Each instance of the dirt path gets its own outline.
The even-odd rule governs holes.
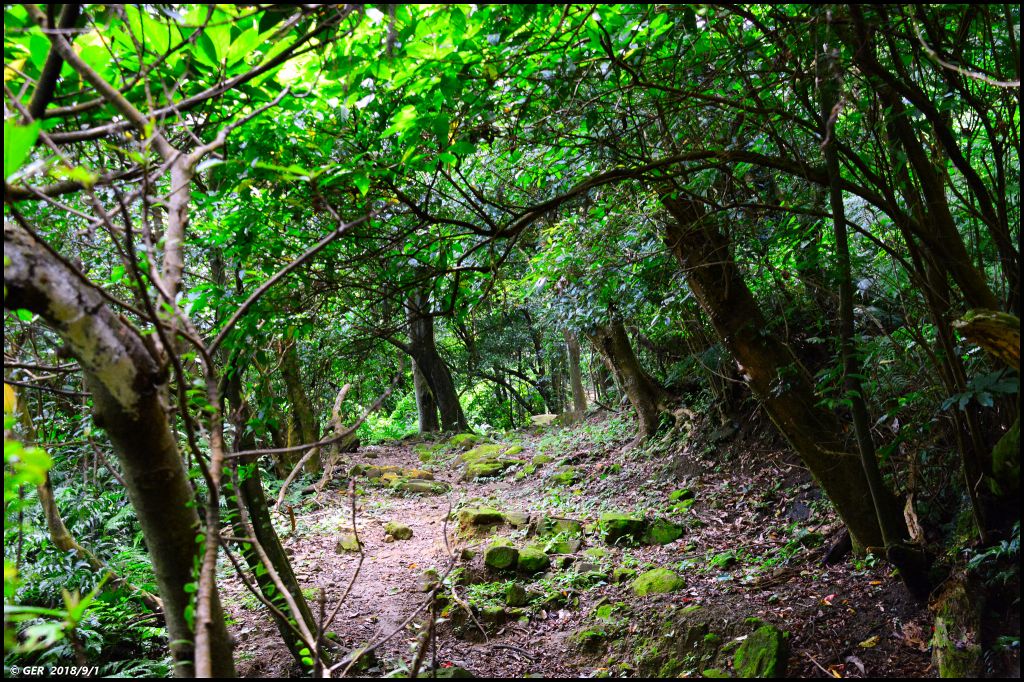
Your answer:
[[[801,471],[773,456],[759,455],[754,467],[740,460],[725,468],[714,458],[687,451],[668,453],[626,451],[623,440],[598,438],[604,445],[590,443],[595,434],[589,430],[578,439],[517,436],[525,462],[539,452],[554,453],[558,460],[517,479],[515,468],[502,477],[464,483],[452,452],[425,466],[412,446],[368,446],[351,457],[357,464],[431,469],[435,479],[452,485],[450,496],[400,496],[384,487],[362,486],[356,524],[366,552],[358,580],[331,628],[346,648],[361,647],[395,631],[424,603],[423,573],[427,568],[443,573],[450,562],[443,533],[449,508],[479,498],[504,512],[543,513],[591,521],[610,509],[645,515],[680,513],[688,528],[685,538],[665,545],[625,548],[607,547],[591,533],[573,558],[574,566],[519,581],[556,599],[506,619],[486,620],[484,600],[464,586],[456,589],[465,601],[475,597],[474,610],[488,635],[484,638],[457,606],[438,632],[435,656],[439,667],[459,666],[479,677],[634,675],[665,657],[651,659],[650,642],[686,637],[669,624],[674,616],[701,607],[705,631],[736,634],[734,624],[748,617],[761,618],[790,632],[790,676],[821,676],[829,668],[850,678],[867,675],[928,676],[927,611],[909,603],[884,568],[853,563],[827,568],[820,566],[820,540],[837,527]],[[321,587],[326,590],[328,609],[338,602],[358,562],[357,554],[335,552],[339,531],[351,527],[349,503],[344,490],[329,490],[313,509],[298,514],[295,534],[281,528],[297,574],[310,599]],[[247,676],[290,676],[297,671],[271,622],[235,578],[224,579],[225,605],[234,620],[240,674]],[[638,570],[667,566],[686,578],[685,590],[641,598],[611,578],[613,568]],[[378,660],[360,675],[381,676],[411,662],[422,617],[378,649]],[[470,563],[478,582],[490,581],[492,599],[509,577],[484,573],[479,555],[489,539],[460,537],[450,521],[448,543],[456,552],[475,547],[478,556]],[[670,503],[670,493],[684,484],[697,489],[697,499],[685,514]],[[412,539],[388,542],[383,525],[394,521],[412,528]],[[571,464],[580,475],[577,483],[553,484],[559,462]],[[628,616],[609,622],[594,620],[597,606],[612,605]],[[500,533],[523,545],[525,531],[505,528]],[[583,551],[600,546],[601,564]],[[583,571],[596,571],[597,580],[582,581]],[[597,633],[592,640],[580,639],[580,634]]]

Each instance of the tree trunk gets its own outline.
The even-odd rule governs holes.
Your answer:
[[[282,342],[282,355],[281,370],[291,404],[296,426],[298,443],[314,443],[320,440],[320,425],[309,397],[308,391],[304,385],[297,350],[294,342]],[[319,473],[321,469],[320,453],[316,453],[305,463],[305,470],[311,474]],[[294,467],[304,452],[292,455],[289,466]]]
[[[666,408],[668,394],[642,367],[636,357],[625,329],[621,321],[614,321],[597,327],[586,335],[597,350],[627,396],[638,418],[638,438],[643,439],[649,438],[657,431],[661,414]]]
[[[563,333],[566,343],[568,358],[568,367],[572,392],[574,411],[582,415],[587,411],[587,400],[583,384],[580,360],[580,347],[576,334],[564,329]]]
[[[96,425],[105,429],[119,458],[130,501],[135,509],[151,559],[162,600],[177,677],[194,675],[194,635],[185,614],[189,608],[197,553],[202,545],[196,541],[200,523],[193,492],[165,411],[166,376],[137,334],[113,313],[97,290],[21,227],[5,221],[5,309],[25,308],[39,315],[62,339],[82,367],[93,401],[93,412]],[[214,676],[234,677],[232,648],[215,587],[211,595],[212,619],[209,631]]]
[[[882,547],[882,539],[859,456],[848,448],[841,424],[833,414],[819,407],[810,375],[784,343],[766,333],[767,325],[730,252],[728,240],[704,217],[702,208],[694,202],[665,195],[661,200],[673,217],[666,223],[666,240],[685,272],[689,286],[724,344],[741,368],[746,380],[772,420],[802,459],[830,499],[849,530],[856,548]]]
[[[424,377],[437,404],[440,414],[442,429],[446,431],[468,431],[468,424],[460,403],[449,368],[437,350],[434,332],[433,318],[428,309],[427,297],[420,293],[413,293],[409,298],[406,304],[410,342],[408,347],[410,354]]]
[[[440,426],[437,403],[430,388],[429,383],[414,359],[412,365],[414,390],[419,420],[420,433],[432,433],[440,430]]]
[[[836,265],[840,297],[840,317],[839,334],[845,393],[850,402],[854,428],[862,465],[888,558],[899,570],[901,578],[908,589],[919,600],[926,601],[930,588],[925,554],[919,548],[907,545],[909,534],[896,498],[886,485],[878,464],[875,447],[870,431],[870,417],[860,378],[862,373],[854,338],[854,294],[845,209],[840,182],[840,167],[835,145],[836,130],[827,123],[838,100],[839,74],[834,71],[833,58],[829,55],[819,55],[819,71],[821,119],[825,124],[822,137],[829,142],[823,147],[829,181],[829,196],[836,250]]]
[[[248,456],[240,460],[232,460],[238,467],[237,478],[239,485],[236,496],[230,495],[228,503],[244,503],[254,536],[297,606],[308,630],[316,633],[316,622],[295,576],[289,559],[274,528],[261,480],[260,468],[255,456]],[[250,416],[249,407],[242,397],[239,371],[236,367],[236,372],[228,382],[225,396],[232,408],[231,415],[235,431],[235,452],[256,449],[256,444],[251,432],[246,427]],[[263,596],[280,610],[282,614],[292,615],[268,572],[263,568],[261,559],[252,545],[247,543],[241,553],[250,568]],[[305,668],[302,651],[306,646],[295,632],[294,625],[277,613],[270,613],[285,644],[300,667]],[[232,514],[234,531],[238,537],[248,537],[249,533],[238,514]]]

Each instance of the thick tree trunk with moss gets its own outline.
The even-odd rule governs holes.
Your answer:
[[[432,433],[440,430],[440,423],[438,417],[438,408],[429,384],[426,378],[414,359],[412,365],[414,390],[419,421],[419,427],[420,433]]]
[[[194,675],[194,636],[186,615],[195,581],[194,568],[200,545],[196,540],[200,525],[192,489],[165,408],[167,376],[139,336],[110,310],[99,291],[20,227],[5,221],[4,254],[9,261],[4,270],[6,309],[27,309],[39,315],[61,338],[83,369],[87,386],[93,397],[93,413],[96,424],[107,432],[119,460],[130,500],[134,508],[151,558],[162,602],[177,676]],[[214,676],[234,676],[232,648],[215,588],[211,596],[213,617],[210,633]]]
[[[303,381],[303,377],[295,344],[291,342],[282,342],[282,355],[281,370],[292,408],[296,429],[297,444],[318,442],[321,437],[320,424]],[[319,473],[321,469],[321,460],[318,452],[308,459],[304,467],[307,472],[313,474]],[[305,452],[300,452],[291,456],[289,468],[293,467]]]
[[[704,215],[700,206],[691,201],[666,195],[662,199],[672,218],[666,225],[666,241],[683,268],[689,285],[723,343],[740,366],[746,380],[772,420],[807,466],[830,499],[849,530],[857,548],[882,547],[883,541],[858,453],[852,450],[839,420],[830,412],[819,407],[811,377],[787,345],[767,332],[768,326],[730,251],[728,240]]]
[[[667,410],[669,394],[641,366],[632,348],[626,331],[621,321],[616,320],[593,329],[587,335],[628,398],[638,418],[638,438],[645,439],[651,437],[657,431],[661,413]]]
[[[237,491],[227,490],[230,504],[244,504],[254,537],[261,547],[284,585],[294,600],[309,631],[316,632],[316,623],[273,524],[260,475],[260,468],[255,456],[248,456],[238,462],[237,479],[239,483]],[[265,598],[276,606],[286,618],[271,611],[272,617],[285,644],[298,664],[304,668],[302,651],[306,646],[296,632],[286,603],[279,593],[269,573],[263,569],[261,560],[252,545],[245,545],[242,554]],[[235,452],[256,449],[256,444],[251,432],[246,428],[250,415],[249,407],[242,397],[240,379],[236,376],[227,383],[226,397],[232,408],[231,412],[235,433]],[[238,512],[231,515],[236,535],[247,538],[249,534]]]
[[[409,336],[410,340],[407,349],[425,379],[436,402],[440,414],[441,428],[446,431],[468,431],[468,423],[461,406],[449,368],[437,350],[434,329],[434,321],[429,309],[429,304],[425,295],[414,292],[408,299],[406,303]]]

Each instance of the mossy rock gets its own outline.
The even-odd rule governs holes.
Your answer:
[[[606,544],[618,544],[625,540],[630,543],[638,541],[643,535],[647,522],[642,518],[619,513],[605,513],[600,518],[600,526],[602,530],[602,538]]]
[[[505,604],[511,607],[522,607],[526,606],[531,602],[535,600],[539,595],[535,592],[528,590],[519,583],[511,583],[506,590],[505,597]]]
[[[492,444],[484,444],[475,447],[465,452],[458,457],[458,461],[468,464],[484,460],[489,460],[496,459],[500,453],[502,448],[500,445]]]
[[[505,521],[511,526],[515,528],[521,528],[529,525],[531,518],[530,514],[522,512],[505,512],[504,517]]]
[[[507,539],[501,538],[492,543],[487,549],[484,554],[484,562],[487,567],[493,570],[502,571],[514,569],[520,556],[519,552]]]
[[[503,514],[494,508],[482,507],[467,507],[459,510],[457,514],[459,529],[463,532],[477,532],[489,530],[494,527],[502,524],[504,520]]]
[[[772,625],[764,625],[755,630],[738,648],[733,659],[733,668],[737,677],[746,678],[785,678],[788,655],[788,635]]]
[[[462,479],[465,481],[471,481],[483,478],[498,477],[507,468],[506,463],[496,460],[480,460],[468,464]]]
[[[394,491],[398,492],[428,496],[434,496],[446,494],[451,490],[451,486],[444,482],[414,478],[412,479],[404,479],[394,482],[391,487]]]
[[[661,545],[668,544],[675,541],[684,535],[685,529],[682,525],[673,523],[664,519],[656,519],[647,526],[642,537],[642,543],[650,545],[656,544]]]
[[[601,547],[594,547],[583,550],[583,554],[597,561],[602,561],[606,559],[610,556],[609,550]]]
[[[616,567],[612,572],[611,578],[613,583],[622,583],[631,581],[635,579],[637,575],[637,571],[634,569],[626,567]]]
[[[608,634],[604,630],[594,629],[584,629],[573,634],[570,638],[570,642],[584,653],[591,654],[600,652],[603,648],[608,638]]]
[[[550,540],[544,544],[544,550],[546,554],[566,555],[575,554],[580,548],[581,544],[581,540],[577,538],[570,538],[562,540]]]
[[[684,579],[668,569],[658,568],[645,572],[634,580],[631,587],[636,596],[646,596],[652,594],[664,594],[684,589],[686,585]]]
[[[335,553],[339,554],[359,552],[362,546],[354,533],[350,531],[344,531],[339,534],[335,549]]]
[[[522,453],[524,449],[521,445],[513,445],[506,450],[503,454],[506,456],[513,456]]]
[[[487,623],[502,624],[508,621],[509,614],[503,606],[498,606],[487,606],[480,610],[480,620]]]
[[[413,531],[409,526],[396,522],[388,522],[384,524],[385,532],[397,540],[407,540],[413,538]]]
[[[720,669],[714,668],[709,668],[702,671],[701,676],[707,678],[729,678],[730,676],[728,673]]]
[[[670,501],[677,502],[695,499],[695,494],[690,488],[683,488],[672,491],[669,495]]]
[[[554,485],[566,486],[570,486],[576,483],[582,478],[582,474],[576,469],[570,466],[562,466],[548,477],[548,482]]]
[[[575,537],[580,537],[584,535],[583,524],[579,521],[571,519],[553,517],[546,518],[545,529],[545,533],[553,535],[558,534]]]
[[[448,442],[449,446],[459,449],[467,450],[473,447],[482,441],[481,437],[475,434],[467,433],[460,433],[451,437]]]
[[[553,461],[554,458],[548,455],[538,454],[531,459],[531,463],[537,466],[542,466],[549,463]]]
[[[518,559],[517,568],[519,572],[525,575],[532,575],[547,570],[550,565],[550,560],[546,553],[540,549],[535,547],[526,547],[518,553]]]

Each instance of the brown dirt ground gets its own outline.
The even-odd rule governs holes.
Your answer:
[[[596,519],[602,511],[654,511],[685,522],[690,530],[680,541],[663,546],[611,550],[613,565],[683,567],[688,588],[670,595],[636,598],[625,585],[603,584],[578,592],[579,605],[535,614],[528,620],[491,629],[487,642],[458,639],[450,623],[440,625],[435,649],[438,666],[462,666],[478,677],[591,677],[607,669],[607,653],[584,654],[570,644],[569,636],[594,622],[589,616],[600,599],[631,605],[630,630],[642,630],[676,607],[700,604],[711,623],[735,623],[753,615],[790,632],[789,677],[933,677],[927,643],[932,633],[929,610],[912,602],[882,562],[872,567],[849,557],[837,566],[822,566],[823,547],[800,548],[785,562],[779,556],[797,529],[832,537],[839,526],[810,483],[809,476],[783,448],[742,432],[732,442],[718,446],[630,449],[625,439],[591,447],[582,433],[573,441],[564,438],[555,458],[572,460],[585,477],[573,487],[552,487],[545,480],[557,462],[517,481],[512,470],[503,479],[463,483],[454,464],[433,466],[435,477],[453,484],[451,497],[397,497],[385,489],[367,487],[358,500],[357,526],[366,554],[357,582],[332,627],[346,648],[364,645],[396,630],[423,602],[425,595],[417,589],[424,569],[445,570],[449,563],[444,533],[449,506],[473,498],[488,498],[502,511],[543,512],[580,519]],[[303,588],[324,589],[331,609],[350,581],[358,555],[334,553],[338,531],[351,526],[345,486],[327,491],[300,514],[294,534],[283,519],[280,529]],[[240,674],[249,677],[291,676],[298,672],[270,620],[235,578],[223,581],[223,599],[232,619]],[[412,660],[420,618],[378,650],[378,664],[361,674],[380,677]],[[424,468],[410,445],[368,446],[351,456],[351,462]],[[668,492],[686,486],[696,491],[696,501],[685,515],[670,516]],[[522,443],[525,458],[552,444],[552,436],[518,433],[503,440]],[[414,529],[413,539],[387,543],[382,525],[387,521],[399,521]],[[709,559],[726,551],[738,552],[738,562],[724,570],[712,567]],[[449,545],[457,549],[467,545],[448,524]],[[603,428],[595,417],[585,429]],[[596,538],[588,538],[586,546],[600,544]]]

